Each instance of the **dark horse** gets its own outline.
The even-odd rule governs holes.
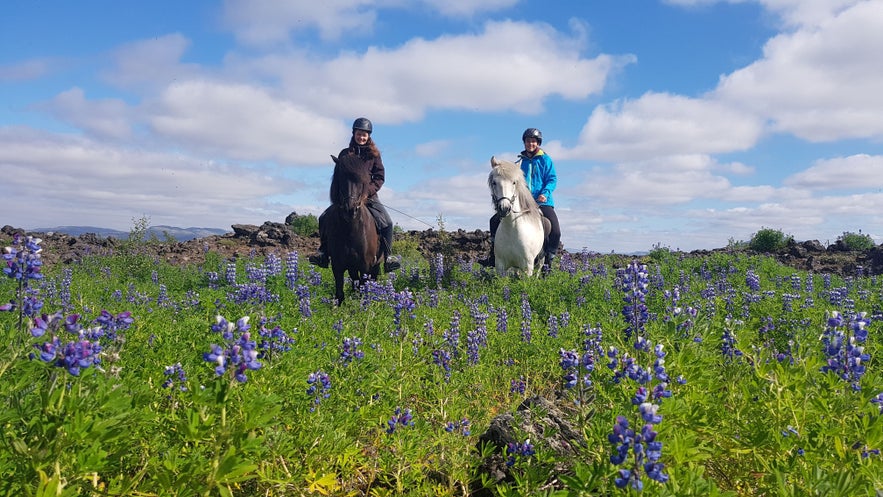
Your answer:
[[[330,189],[331,206],[325,211],[322,236],[327,243],[332,271],[335,282],[335,297],[339,305],[344,302],[343,279],[344,272],[348,272],[354,286],[364,278],[376,279],[383,259],[379,237],[373,216],[366,205],[369,194],[370,171],[364,167],[360,158],[355,155],[347,155],[339,159],[333,156],[335,166]]]

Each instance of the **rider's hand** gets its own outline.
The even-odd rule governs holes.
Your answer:
[[[546,202],[547,198],[544,194],[540,194],[537,198],[538,203],[542,203]]]

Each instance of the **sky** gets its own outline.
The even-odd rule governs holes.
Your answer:
[[[29,230],[61,226],[91,226],[128,231],[144,218],[152,225],[227,229],[233,225],[283,221],[291,213],[318,215],[327,206],[333,156],[348,144],[354,118],[369,117],[386,169],[386,183],[378,195],[402,230],[487,230],[492,207],[487,181],[492,156],[514,161],[522,148],[521,133],[530,126],[540,129],[559,178],[553,197],[566,250],[629,253],[661,247],[685,251],[726,247],[768,227],[802,240],[832,243],[845,232],[867,234],[880,244],[883,234],[883,0],[265,0],[119,2],[115,0],[4,1],[0,21],[0,224]]]

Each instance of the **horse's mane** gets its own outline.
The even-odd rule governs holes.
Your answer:
[[[505,181],[514,181],[517,195],[520,199],[523,212],[529,215],[542,215],[538,205],[527,187],[527,184],[522,171],[516,164],[505,160],[492,157],[491,162],[493,167],[488,178],[488,186],[493,192],[493,184],[495,176]]]
[[[330,199],[333,204],[339,204],[346,199],[340,197],[349,195],[348,189],[343,189],[347,184],[354,183],[361,186],[363,190],[370,181],[370,173],[364,166],[361,158],[354,154],[348,154],[335,160],[335,165],[330,190]]]

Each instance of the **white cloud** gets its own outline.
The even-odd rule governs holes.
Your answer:
[[[201,76],[204,69],[195,64],[180,63],[191,43],[185,36],[176,33],[149,39],[132,42],[122,46],[113,51],[112,58],[114,64],[112,68],[102,73],[103,78],[120,88],[143,90],[158,89],[175,82]]]
[[[276,54],[254,64],[262,74],[282,79],[284,90],[290,99],[305,102],[321,102],[325,111],[338,115],[351,115],[356,94],[359,112],[380,122],[395,123],[418,120],[430,109],[463,110],[478,112],[512,111],[522,113],[536,113],[543,109],[543,99],[555,95],[567,99],[578,100],[600,92],[612,72],[633,61],[631,56],[616,57],[602,54],[590,60],[581,55],[583,33],[579,30],[571,37],[563,35],[546,25],[505,21],[487,23],[481,33],[442,36],[432,40],[416,38],[397,48],[368,47],[364,53],[347,52],[331,60],[313,60],[295,54],[287,61]],[[538,61],[542,62],[543,71],[534,70]]]
[[[734,106],[741,106],[771,121],[774,130],[791,133],[809,141],[830,141],[839,139],[883,137],[883,120],[878,119],[883,110],[883,65],[872,63],[883,49],[883,2],[875,0],[860,2],[817,25],[778,35],[767,42],[762,59],[722,78],[713,96]]]
[[[606,106],[600,106],[593,111],[581,133],[578,145],[570,149],[550,144],[547,148],[561,147],[554,153],[557,159],[589,159],[619,161],[632,161],[673,154],[705,154],[727,152],[746,149],[754,145],[762,132],[762,123],[756,118],[729,105],[706,99],[695,99],[677,95],[658,93],[648,93],[635,100],[619,101]]]
[[[426,142],[415,146],[415,154],[419,157],[436,157],[441,155],[454,144],[452,140],[434,140],[432,141]]]
[[[4,181],[0,183],[0,195],[9,200],[16,199],[15,207],[5,213],[6,221],[22,227],[49,227],[59,225],[95,225],[123,229],[131,227],[131,220],[146,215],[156,224],[184,226],[227,227],[231,224],[244,222],[259,224],[268,219],[285,219],[286,207],[268,203],[265,197],[296,191],[299,185],[276,174],[233,165],[217,164],[186,156],[115,147],[82,138],[33,131],[23,128],[0,128],[0,166],[4,171]],[[270,211],[277,215],[265,217]]]
[[[265,161],[272,160],[288,165],[313,165],[328,162],[329,150],[338,151],[342,142],[349,134],[349,129],[339,121],[314,113],[286,100],[272,96],[263,88],[206,81],[189,81],[185,83],[170,85],[149,108],[149,122],[155,132],[169,140],[197,150],[241,160]]]
[[[242,44],[257,46],[284,45],[289,43],[293,34],[315,30],[322,39],[328,41],[343,38],[367,38],[374,33],[380,9],[412,9],[424,6],[445,17],[470,18],[478,14],[492,12],[515,6],[520,0],[422,0],[418,2],[406,0],[326,0],[319,2],[304,0],[225,0],[224,5],[224,21]]]
[[[131,123],[132,116],[130,110],[125,102],[119,99],[86,100],[83,89],[74,87],[59,94],[49,103],[41,106],[60,119],[97,136],[112,139],[128,139],[131,135]]]
[[[829,191],[845,189],[855,189],[869,191],[883,189],[883,157],[863,154],[846,157],[842,157],[817,161],[813,166],[784,180],[784,184],[797,188]]]
[[[647,161],[617,164],[612,168],[594,170],[586,173],[584,179],[577,189],[582,196],[605,205],[621,207],[627,206],[637,210],[654,209],[661,205],[670,205],[686,203],[698,198],[718,198],[732,186],[726,178],[711,174],[710,170],[713,164],[707,156],[669,156]]]
[[[9,82],[35,80],[44,76],[49,73],[54,61],[41,58],[39,59],[33,59],[7,65],[0,65],[0,82]]]
[[[224,19],[239,41],[248,45],[269,45],[287,42],[291,32],[316,29],[321,37],[326,40],[338,38],[343,33],[370,35],[377,15],[373,8],[378,2],[371,0],[325,0],[321,1],[299,0],[225,0],[224,5]]]

